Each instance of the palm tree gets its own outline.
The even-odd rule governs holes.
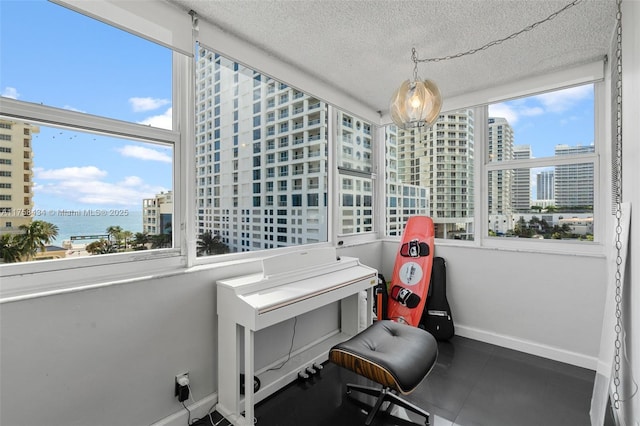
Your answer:
[[[59,229],[57,225],[44,221],[37,221],[41,223],[43,237],[45,237],[45,244],[51,244],[55,240],[59,233]]]
[[[38,251],[44,252],[46,245],[50,244],[57,236],[59,231],[57,226],[48,222],[37,220],[28,225],[20,225],[19,228],[23,232],[18,238],[20,250],[22,255],[26,260],[30,260],[36,255]]]
[[[117,244],[122,238],[122,234],[123,230],[122,227],[118,226],[112,226],[114,225],[107,227],[106,231],[109,236],[109,241],[112,241]]]
[[[114,246],[111,242],[104,239],[100,239],[99,241],[95,241],[87,245],[85,249],[88,252],[94,255],[101,254],[115,253],[116,250]]]
[[[157,234],[150,237],[151,243],[152,244],[151,248],[166,248],[171,247],[171,235],[169,234]]]
[[[147,245],[150,241],[150,237],[147,232],[136,232],[132,241],[133,247],[134,245],[134,250],[143,250],[147,248],[146,243]]]
[[[198,239],[197,244],[197,256],[220,254],[228,253],[228,246],[221,242],[220,237],[217,233],[215,237],[210,230],[201,234]]]
[[[17,238],[10,234],[5,234],[0,237],[0,251],[2,259],[6,263],[12,263],[20,261],[21,257],[21,252]]]
[[[172,245],[172,224],[173,223],[169,222],[164,225],[163,233],[151,236],[152,248],[170,248]]]
[[[124,231],[122,231],[121,235],[124,240],[124,249],[126,250],[128,245],[129,239],[130,241],[134,234],[130,231],[126,230]]]

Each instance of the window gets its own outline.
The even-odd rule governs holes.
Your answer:
[[[209,230],[220,238],[215,243],[223,245],[228,253],[328,241],[327,229],[310,224],[312,219],[326,224],[327,206],[318,201],[326,199],[327,187],[326,168],[316,168],[316,164],[327,163],[327,147],[326,126],[313,125],[313,134],[317,138],[304,138],[297,147],[300,151],[317,153],[313,160],[303,155],[290,154],[289,136],[306,134],[308,126],[293,128],[289,110],[293,102],[318,104],[317,100],[222,56],[218,55],[203,46],[199,46],[196,70],[197,103],[196,110],[205,113],[212,108],[211,95],[199,86],[200,81],[212,76],[220,88],[216,104],[221,124],[212,123],[213,132],[219,134],[220,142],[214,149],[220,159],[220,167],[213,171],[204,171],[202,177],[214,177],[213,181],[196,180],[198,189],[217,188],[212,215],[198,221],[197,234],[201,236]],[[278,216],[305,218],[289,224],[289,232],[302,237],[296,240],[279,237],[277,229],[267,228],[262,232],[242,234],[243,223],[270,223],[274,218],[274,211],[251,208],[262,205],[278,207]],[[321,175],[321,179],[312,181],[294,179],[298,171],[315,170]],[[327,106],[321,103],[308,120],[321,119],[322,124],[326,122]],[[235,131],[240,142],[240,149],[233,151],[234,140],[226,122],[231,122],[232,118],[237,121]],[[197,206],[206,204],[205,195],[196,195]],[[196,141],[209,130],[196,128]],[[253,145],[251,150],[242,147],[243,140],[251,140]],[[303,124],[304,114],[297,114],[296,119]],[[237,91],[229,90],[234,80]],[[217,64],[219,73],[210,72]],[[265,173],[254,172],[265,167]],[[304,206],[305,194],[308,201]],[[249,100],[245,93],[251,94]],[[273,241],[279,241],[274,247]],[[212,254],[217,251],[207,250]]]
[[[536,239],[594,241],[594,195],[597,164],[597,153],[595,141],[594,100],[594,84],[579,86],[490,105],[488,107],[486,175],[488,186],[486,210],[488,219],[487,235],[491,237],[513,237]]]
[[[337,109],[338,118],[336,121],[338,125],[337,133],[339,146],[338,151],[339,155],[337,161],[341,190],[338,217],[338,233],[342,235],[359,234],[373,231],[373,210],[362,210],[362,205],[354,201],[360,196],[373,197],[372,189],[373,157],[373,145],[371,141],[372,136],[370,130],[373,125]],[[353,140],[361,141],[354,146]]]
[[[163,128],[171,128],[172,93],[171,88],[171,51],[164,47],[43,0],[23,2],[3,2],[2,9],[3,16],[2,41],[3,57],[12,58],[12,61],[2,61],[3,96],[9,96],[24,101]],[[29,16],[31,31],[25,31],[20,16]],[[23,47],[29,45],[39,47],[37,56]],[[47,63],[46,72],[32,72]],[[92,40],[91,49],[84,44],[83,40]],[[131,55],[135,55],[136,60],[131,62]]]
[[[402,130],[393,125],[386,127],[387,221],[386,235],[400,236],[409,216],[418,215],[426,215],[433,218],[436,238],[449,239],[473,239],[474,227],[474,118],[475,114],[473,109],[465,109],[441,114],[434,126],[426,130]],[[436,147],[445,145],[451,147],[447,152]],[[438,130],[445,127],[452,130],[446,133]]]
[[[40,227],[42,243],[72,249],[72,258],[89,256],[97,260],[91,265],[119,261],[110,256],[98,255],[172,246],[174,147],[180,138],[172,129],[172,64],[174,52],[167,48],[46,1],[25,2],[10,2],[3,6],[3,55],[14,59],[0,64],[3,81],[0,115],[0,146],[6,148],[10,140],[16,141],[9,150],[2,149],[3,171],[0,175],[3,184],[11,186],[14,196],[0,200],[0,208],[9,213],[11,226],[16,229]],[[12,232],[11,243],[22,248],[11,261],[20,265],[46,255],[38,248],[39,242],[28,247],[21,238],[24,233]],[[144,207],[151,200],[157,204],[156,214],[149,218]],[[33,26],[28,32],[20,22],[20,16],[29,16]],[[38,55],[34,55],[24,45],[38,46]],[[43,63],[49,64],[45,72],[33,73]],[[88,50],[82,40],[93,40]],[[72,260],[53,261],[52,265]],[[65,266],[46,266],[55,269]]]

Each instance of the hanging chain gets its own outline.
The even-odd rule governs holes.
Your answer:
[[[615,215],[616,221],[615,236],[616,258],[615,287],[615,310],[616,322],[614,327],[615,335],[615,347],[613,371],[613,377],[614,391],[612,396],[614,409],[619,409],[620,405],[620,396],[619,392],[620,382],[621,354],[623,334],[622,315],[622,281],[623,279],[621,270],[623,261],[621,252],[623,246],[622,235],[622,228],[621,221],[622,213],[621,209],[622,195],[622,33],[621,10],[621,0],[617,0],[617,6],[616,63],[616,72],[617,76],[616,85],[616,142],[615,146],[616,170],[615,192],[616,208]]]
[[[532,30],[544,23],[555,19],[558,15],[580,3],[583,0],[575,0],[573,1],[544,19],[534,23],[504,38],[492,41],[478,48],[471,49],[467,51],[442,57],[438,57],[422,59],[418,59],[413,57],[414,63],[421,62],[436,62],[454,59],[474,54],[480,51],[486,50],[505,41],[513,39],[524,33]],[[415,55],[415,49],[413,51]]]
[[[418,62],[417,53],[415,48],[412,48],[412,54],[411,58],[414,64],[413,75],[413,81],[417,81],[418,79]]]

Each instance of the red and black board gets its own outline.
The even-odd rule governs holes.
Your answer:
[[[434,251],[434,225],[432,219],[427,216],[412,216],[407,220],[398,252],[397,253],[392,277],[388,284],[388,292],[387,315],[388,319],[398,322],[406,323],[415,326],[419,326],[427,297],[431,275]]]

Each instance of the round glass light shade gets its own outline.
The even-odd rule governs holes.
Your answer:
[[[439,89],[432,80],[416,81],[405,80],[392,97],[390,104],[390,111],[393,122],[399,127],[403,129],[408,129],[420,127],[429,127],[437,120],[442,106],[442,98]]]

